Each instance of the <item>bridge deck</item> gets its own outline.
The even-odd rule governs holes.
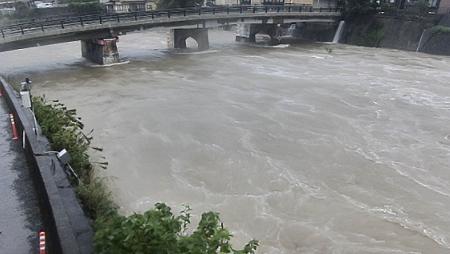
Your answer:
[[[0,52],[4,51],[49,44],[95,38],[103,38],[117,36],[127,32],[157,27],[174,27],[199,25],[203,27],[216,27],[224,24],[247,23],[282,23],[305,22],[334,22],[341,15],[336,9],[324,8],[313,8],[312,6],[296,5],[291,6],[249,6],[214,8],[196,8],[169,10],[154,12],[128,13],[113,15],[101,15],[74,17],[46,20],[41,20],[4,27],[0,28],[1,35],[0,42]]]

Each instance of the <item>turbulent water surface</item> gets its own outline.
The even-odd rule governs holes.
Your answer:
[[[205,210],[219,211],[225,223],[235,235],[235,244],[241,245],[252,238],[261,240],[260,253],[450,253],[450,71],[450,58],[401,51],[321,44],[269,47],[234,44],[232,32],[210,32],[211,50],[203,52],[178,51],[166,49],[166,31],[151,31],[122,36],[119,45],[121,56],[130,60],[129,64],[105,68],[91,66],[80,57],[79,42],[2,53],[0,71],[17,79],[30,74],[34,81],[34,92],[63,102],[77,109],[89,129],[94,129],[96,144],[103,147],[110,167],[102,173],[110,178],[111,188],[124,213],[146,210],[156,202],[163,201],[177,208],[189,203],[196,215]]]

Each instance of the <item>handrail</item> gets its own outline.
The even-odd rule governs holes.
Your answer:
[[[228,15],[238,13],[288,13],[317,12],[339,12],[338,8],[317,8],[310,5],[287,5],[283,6],[277,5],[243,5],[239,6],[227,6],[205,7],[180,8],[176,9],[169,9],[154,11],[133,12],[113,14],[95,14],[79,16],[73,16],[69,17],[65,16],[59,18],[54,16],[52,19],[33,19],[33,21],[0,27],[0,36],[4,38],[9,36],[24,35],[31,32],[40,31],[45,32],[46,30],[63,29],[73,26],[85,26],[95,24],[95,25],[107,23],[118,23],[130,21],[137,21],[143,19],[150,19],[155,20],[163,18],[169,19],[174,17],[187,16],[192,16],[213,15],[224,14]]]

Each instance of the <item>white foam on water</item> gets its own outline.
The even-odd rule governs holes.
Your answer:
[[[101,65],[99,64],[95,64],[89,63],[87,66],[95,68],[105,68],[121,65],[128,64],[131,62],[128,60],[123,60],[125,61],[121,61],[117,63],[105,64]]]
[[[424,236],[427,237],[447,249],[450,249],[450,243],[448,238],[445,233],[433,228],[428,226],[424,223],[420,221],[416,221],[410,218],[406,212],[403,209],[388,205],[381,207],[371,207],[361,202],[357,201],[350,197],[344,194],[340,194],[346,201],[364,211],[374,215],[384,220],[397,224],[402,227],[409,230],[419,233]]]
[[[218,50],[205,50],[201,51],[185,52],[177,52],[174,54],[181,55],[198,55],[211,54],[216,53],[221,51]]]
[[[293,254],[314,253],[421,253],[438,254],[448,252],[450,233],[450,184],[448,135],[450,86],[447,68],[450,58],[413,54],[406,52],[346,46],[333,46],[332,54],[326,54],[323,45],[318,44],[269,50],[263,48],[230,44],[218,47],[211,35],[211,45],[216,52],[201,53],[191,52],[192,57],[179,57],[176,50],[156,51],[166,36],[153,32],[121,37],[121,56],[129,57],[131,64],[107,68],[87,68],[78,65],[43,73],[40,64],[20,59],[38,52],[10,54],[0,53],[7,64],[0,66],[0,71],[32,69],[35,94],[45,93],[49,99],[56,98],[73,108],[83,117],[86,128],[96,130],[94,140],[102,147],[110,165],[104,174],[115,179],[111,184],[113,193],[124,212],[144,211],[160,200],[176,208],[185,203],[192,206],[195,219],[206,210],[219,211],[226,225],[235,236],[236,248],[253,237],[262,241],[259,253]],[[63,64],[79,61],[79,44],[60,48],[69,58]],[[39,48],[45,57],[55,49]],[[149,41],[147,49],[142,40]]]
[[[280,44],[272,46],[272,48],[287,48],[291,46],[288,44]]]

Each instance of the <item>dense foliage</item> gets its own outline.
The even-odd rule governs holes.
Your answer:
[[[155,208],[141,214],[134,214],[130,216],[123,216],[118,213],[115,205],[112,201],[110,194],[101,178],[95,176],[93,167],[89,159],[88,149],[92,148],[91,143],[92,138],[83,132],[83,125],[75,110],[69,109],[57,101],[47,102],[44,97],[33,97],[33,109],[44,135],[48,137],[53,149],[58,151],[65,148],[72,157],[70,163],[79,177],[79,181],[74,181],[78,195],[86,211],[95,221],[95,247],[96,253],[103,254],[212,254],[220,253],[247,254],[254,254],[259,243],[255,240],[251,240],[242,250],[234,250],[230,243],[231,235],[221,222],[217,213],[209,212],[203,214],[196,230],[190,234],[187,233],[191,216],[188,206],[177,217],[171,212],[171,208],[162,203],[155,204]]]
[[[71,1],[67,1],[70,11],[79,14],[100,13],[104,10],[104,6],[97,0],[69,0]]]
[[[439,25],[435,26],[433,26],[431,31],[432,31],[433,34],[442,33],[442,34],[446,34],[450,33],[450,27]]]
[[[157,8],[160,9],[165,9],[180,8],[184,8],[193,7],[202,6],[204,2],[204,0],[158,0],[157,4]]]
[[[384,36],[384,27],[383,23],[375,21],[368,27],[368,30],[365,37],[365,41],[363,45],[373,47],[379,47],[382,40]]]
[[[338,7],[340,7],[342,12],[343,16],[348,20],[370,14],[375,14],[377,5],[376,1],[366,0],[338,0]]]
[[[77,183],[76,189],[83,204],[85,209],[92,218],[96,218],[100,215],[109,214],[115,212],[115,206],[111,200],[110,194],[105,187],[101,178],[95,176],[92,164],[89,160],[88,152],[92,138],[87,135],[83,132],[84,125],[76,115],[76,110],[72,109],[68,109],[61,103],[54,101],[50,103],[46,101],[44,97],[33,97],[33,109],[40,125],[43,133],[49,140],[53,150],[59,151],[65,149],[69,152],[71,159],[70,164],[79,177],[79,183]]]
[[[148,211],[143,214],[135,214],[127,217],[121,216],[117,216],[99,224],[95,238],[95,247],[96,253],[105,254],[137,253],[166,254],[210,254],[221,253],[250,254],[254,253],[259,243],[254,240],[249,242],[242,250],[234,250],[229,242],[232,237],[228,230],[222,227],[218,214],[213,212],[204,213],[196,230],[191,234],[186,233],[190,220],[189,208],[187,208],[178,216],[174,216],[169,207],[161,203],[157,203],[154,209]]]

